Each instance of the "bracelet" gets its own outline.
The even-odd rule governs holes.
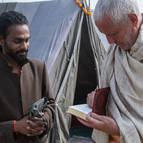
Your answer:
[[[16,132],[16,120],[13,121],[14,129],[15,134]]]

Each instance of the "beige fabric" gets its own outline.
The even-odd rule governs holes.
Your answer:
[[[104,68],[102,76],[102,87],[110,86],[111,90],[109,97],[107,108],[107,112],[109,112],[116,121],[120,129],[120,133],[121,137],[120,142],[123,143],[142,143],[143,141],[143,62],[142,64],[143,58],[143,26],[142,26],[137,40],[133,47],[131,48],[130,52],[128,52],[121,50],[118,46],[114,45],[112,45],[108,53],[108,55],[106,59]],[[98,132],[94,131],[93,136],[94,140],[98,143],[108,143],[108,135],[102,132]]]

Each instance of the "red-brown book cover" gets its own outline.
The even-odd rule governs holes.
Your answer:
[[[93,104],[92,111],[93,112],[100,115],[106,115],[106,107],[108,96],[110,89],[110,87],[105,87],[107,88],[100,88],[95,91],[94,100]]]

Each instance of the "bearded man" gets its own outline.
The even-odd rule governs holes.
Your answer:
[[[5,12],[0,15],[0,47],[1,45],[0,52],[0,143],[42,143],[46,142],[48,131],[53,127],[54,113],[54,100],[51,94],[49,84],[48,76],[44,62],[34,59],[27,58],[27,54],[29,47],[29,42],[30,34],[29,29],[28,22],[26,18],[23,14],[13,11],[8,11],[10,12]],[[42,117],[29,117],[29,108],[34,102],[46,96],[50,103],[46,106],[43,112]]]

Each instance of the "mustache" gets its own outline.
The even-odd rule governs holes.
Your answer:
[[[28,52],[28,48],[27,50],[23,49],[16,51],[16,54],[23,53],[23,52],[27,53]]]

